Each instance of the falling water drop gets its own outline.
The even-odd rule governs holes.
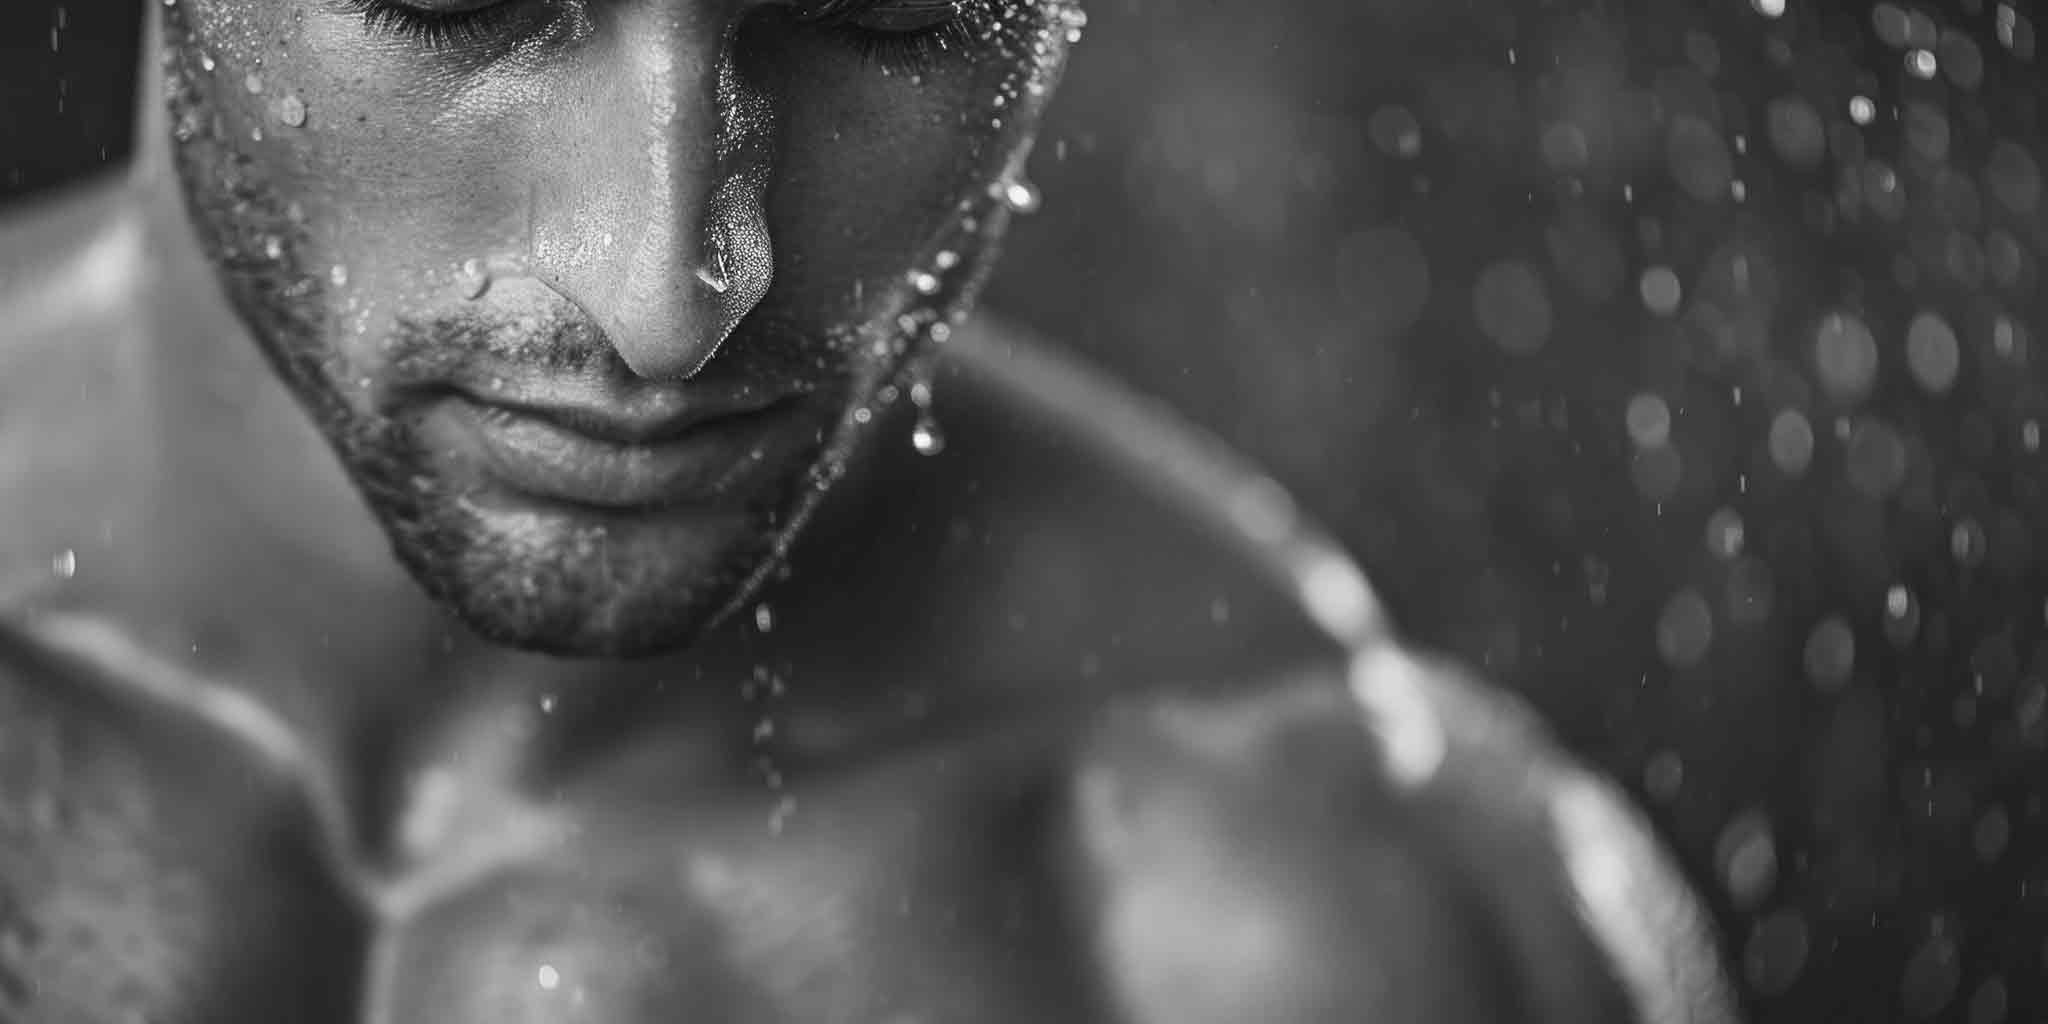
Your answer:
[[[65,549],[52,558],[52,568],[53,574],[60,578],[67,579],[73,578],[76,574],[77,568],[77,558],[74,550]]]
[[[263,81],[258,73],[252,71],[245,76],[244,83],[246,91],[252,94],[262,94],[264,87]]]
[[[331,266],[329,273],[329,279],[333,286],[338,288],[347,286],[349,279],[349,271],[345,264],[337,263]]]
[[[217,66],[214,58],[209,54],[203,52],[200,56],[200,63],[203,70],[209,73],[213,72]]]
[[[907,280],[918,294],[926,296],[934,295],[940,290],[941,284],[940,279],[935,275],[927,271],[919,270],[914,270],[907,275]]]
[[[775,619],[772,607],[767,603],[763,602],[754,608],[754,623],[757,630],[762,633],[768,633],[774,629]]]
[[[289,127],[300,127],[304,125],[307,113],[305,103],[298,96],[289,94],[278,100],[276,111],[278,121]]]

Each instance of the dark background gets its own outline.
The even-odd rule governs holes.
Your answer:
[[[1926,4],[1799,2],[1778,18],[1749,1],[1091,0],[1092,25],[1033,165],[1049,206],[1017,231],[990,304],[1140,382],[1266,463],[1362,555],[1411,636],[1462,655],[1537,704],[1571,746],[1632,788],[1716,906],[1732,963],[1763,1020],[2026,1019],[2047,1007],[2048,874],[2041,797],[2048,732],[2048,473],[2042,472],[2041,129],[2031,7],[1981,0]],[[128,0],[13,2],[0,10],[0,181],[17,201],[124,156],[136,25]]]

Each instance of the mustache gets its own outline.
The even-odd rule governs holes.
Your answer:
[[[494,377],[548,375],[624,384],[642,383],[618,354],[604,328],[574,303],[555,294],[539,304],[507,309],[479,304],[472,308],[442,309],[398,316],[383,341],[380,377],[388,393],[444,390],[451,385],[484,386]],[[736,328],[701,375],[707,378],[802,381],[815,375],[819,351],[806,351],[799,328],[759,305]]]

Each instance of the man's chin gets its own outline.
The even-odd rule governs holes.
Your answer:
[[[428,591],[482,638],[501,646],[563,657],[634,659],[668,654],[690,646],[744,598],[775,552],[777,532],[761,516],[730,511],[665,510],[641,515],[601,514],[553,507],[500,503],[465,507],[459,529],[396,530],[399,556]]]

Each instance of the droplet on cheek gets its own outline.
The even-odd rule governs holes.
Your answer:
[[[465,298],[472,300],[480,299],[488,292],[492,284],[492,274],[483,261],[472,258],[464,262],[459,269],[456,278],[456,287]]]

